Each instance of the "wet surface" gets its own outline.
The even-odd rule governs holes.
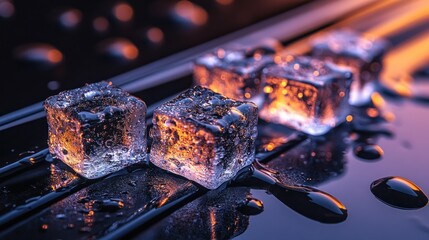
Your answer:
[[[429,191],[427,151],[427,142],[429,107],[423,98],[386,91],[390,96],[384,101],[376,98],[371,106],[353,110],[344,123],[325,136],[316,138],[302,135],[275,125],[259,122],[256,157],[262,162],[253,166],[258,170],[244,180],[246,186],[224,186],[214,191],[202,192],[193,184],[187,180],[152,167],[131,169],[93,182],[85,182],[66,167],[48,157],[46,162],[37,163],[37,158],[31,159],[30,155],[40,152],[46,145],[46,123],[41,119],[3,131],[12,143],[1,149],[1,158],[11,163],[28,156],[25,162],[31,169],[1,180],[2,193],[0,223],[3,230],[0,234],[1,238],[27,238],[29,233],[36,238],[51,238],[74,239],[108,236],[121,237],[130,235],[137,238],[160,239],[183,238],[213,238],[268,239],[275,238],[306,239],[324,238],[337,239],[427,239],[429,235],[427,198],[421,193]],[[188,77],[180,86],[189,85],[191,81]],[[18,132],[22,142],[13,142]],[[406,86],[416,86],[414,79]],[[11,224],[10,219],[21,221]],[[170,203],[178,208],[168,208]],[[423,77],[419,83],[426,83]],[[138,96],[146,96],[141,92]]]

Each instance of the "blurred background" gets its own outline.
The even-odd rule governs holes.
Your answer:
[[[104,80],[140,66],[219,37],[262,20],[306,4],[310,0],[271,0],[267,1],[249,0],[197,0],[193,1],[161,0],[100,1],[68,0],[63,1],[47,0],[34,1],[14,0],[0,0],[0,39],[1,89],[0,100],[3,104],[0,109],[0,116],[42,100],[62,90],[79,87],[84,84]]]

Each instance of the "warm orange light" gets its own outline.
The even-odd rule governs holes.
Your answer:
[[[208,19],[208,15],[206,11],[203,8],[188,1],[183,0],[178,2],[177,2],[175,6],[175,11],[177,15],[184,19],[185,19],[198,26],[204,25],[207,21]]]
[[[123,53],[124,57],[130,60],[133,60],[137,58],[139,53],[138,49],[133,45],[128,45],[124,47],[122,51],[123,51]]]
[[[272,93],[273,92],[273,88],[269,86],[265,86],[264,88],[264,92],[267,93]]]
[[[47,54],[48,60],[53,63],[58,63],[62,61],[63,57],[62,53],[59,51],[55,49],[51,49],[53,50],[49,50]]]
[[[397,177],[394,178],[390,181],[396,181],[404,184],[411,188],[412,190],[417,191],[421,191],[416,185],[411,182],[401,178]]]
[[[116,18],[121,21],[125,22],[130,21],[133,17],[133,9],[129,4],[125,3],[118,3],[113,9],[113,13]]]
[[[375,108],[368,108],[367,111],[366,110],[368,116],[372,118],[378,117],[379,115],[379,111]]]
[[[352,122],[353,120],[353,116],[351,115],[347,115],[346,118],[347,123],[348,122]]]

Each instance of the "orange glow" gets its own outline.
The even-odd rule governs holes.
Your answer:
[[[130,21],[133,17],[134,12],[132,7],[129,4],[125,3],[120,3],[116,5],[115,5],[113,9],[113,13],[116,18],[121,21],[126,22]]]
[[[49,50],[47,54],[48,60],[53,63],[57,63],[61,62],[63,58],[63,54],[59,51],[55,49],[51,49],[53,50]]]
[[[130,60],[133,60],[137,58],[139,53],[138,49],[133,45],[128,45],[123,48],[123,53],[124,57]]]
[[[207,22],[208,18],[208,14],[207,13],[203,8],[188,1],[183,0],[178,2],[177,2],[175,6],[175,10],[176,14],[182,18],[187,20],[192,23],[198,26],[202,26],[203,25]]]
[[[264,88],[264,92],[267,93],[272,93],[273,92],[273,88],[269,86],[265,86]]]
[[[413,183],[405,179],[398,177],[396,177],[391,180],[392,181],[396,181],[404,184],[411,188],[412,190],[417,191],[421,191],[421,189],[420,189]]]
[[[42,230],[47,230],[49,228],[48,224],[43,224],[41,227]]]
[[[332,196],[331,196],[327,194],[323,194],[323,197],[325,197],[331,200],[339,209],[346,210],[346,207],[338,200]]]
[[[404,97],[408,97],[412,95],[412,90],[410,85],[414,79],[408,74],[413,72],[429,61],[429,51],[421,51],[427,48],[429,40],[429,31],[426,31],[418,36],[409,41],[408,41],[389,52],[384,59],[384,67],[380,76],[380,80],[382,84]]]
[[[210,213],[210,217],[211,233],[211,239],[217,239],[216,236],[216,225],[217,223],[216,218],[216,214],[213,208],[209,208]]]
[[[385,103],[385,101],[383,97],[382,97],[380,93],[376,92],[374,92],[371,96],[372,103],[377,107],[380,108],[384,107]]]
[[[389,122],[391,122],[395,120],[395,115],[391,112],[387,112],[383,114],[384,119],[385,119]]]
[[[367,111],[366,110],[368,116],[372,118],[378,117],[379,115],[379,111],[377,109],[373,108],[368,108]]]
[[[246,92],[244,96],[246,96],[244,97],[248,99],[251,98],[251,94]]]
[[[405,8],[412,8],[412,10],[407,9],[403,9],[403,14],[398,15],[390,20],[382,24],[378,25],[367,31],[367,34],[379,37],[384,37],[395,34],[399,31],[401,31],[408,26],[415,24],[419,22],[422,22],[429,18],[429,5],[427,5],[425,1],[410,1],[410,4]]]
[[[147,32],[147,37],[151,42],[158,43],[162,42],[164,38],[164,34],[162,30],[156,27],[151,27]]]
[[[169,197],[168,197],[161,199],[158,205],[158,207],[161,207],[167,203],[169,199]]]
[[[346,118],[347,123],[348,122],[352,122],[353,120],[353,116],[351,115],[347,115]]]

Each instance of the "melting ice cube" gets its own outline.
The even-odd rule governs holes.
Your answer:
[[[162,105],[155,110],[153,118],[153,128],[150,133],[153,140],[150,156],[151,162],[159,167],[192,180],[209,189],[214,189],[232,178],[242,168],[252,163],[255,149],[255,139],[257,135],[257,106],[250,102],[242,102],[229,99],[206,88],[197,86],[184,92],[174,99]]]
[[[264,105],[260,113],[260,117],[269,122],[280,123],[312,135],[320,135],[325,133],[340,123],[344,121],[349,111],[348,102],[349,91],[352,78],[352,73],[345,69],[341,69],[331,64],[307,57],[289,55],[279,61],[277,65],[265,68],[262,77],[265,82],[264,88],[265,98]]]
[[[314,40],[313,44],[312,55],[315,57],[325,60],[331,61],[338,65],[350,67],[353,71],[354,76],[354,80],[352,84],[349,102],[353,105],[363,105],[369,102],[372,93],[374,92],[375,86],[374,82],[377,78],[381,70],[382,64],[382,57],[388,45],[386,41],[369,37],[350,30],[338,30],[329,33]]]
[[[100,177],[119,170],[125,167],[145,160],[146,156],[145,120],[146,106],[143,101],[105,82],[101,82],[85,86],[81,88],[62,92],[57,95],[50,97],[45,101],[44,106],[47,112],[47,117],[49,128],[49,151],[82,176],[92,179]]]
[[[239,100],[253,100],[259,95],[262,83],[261,80],[261,72],[263,68],[273,62],[272,56],[275,52],[274,48],[266,46],[262,46],[251,49],[224,49],[220,48],[213,52],[202,56],[195,61],[194,72],[194,78],[196,85],[200,85],[208,88],[227,97]]]

